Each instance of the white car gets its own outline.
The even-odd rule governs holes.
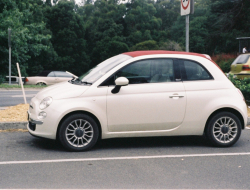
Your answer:
[[[38,76],[34,76],[26,77],[25,80],[25,85],[40,85],[38,86],[46,85],[50,85],[66,81],[72,80],[76,76],[71,73],[67,71],[42,71],[42,72],[37,75]]]
[[[42,90],[31,100],[30,107],[28,111],[29,122],[27,127],[30,133],[35,136],[59,140],[64,147],[72,151],[81,151],[90,149],[95,145],[98,139],[102,139],[122,137],[174,136],[193,135],[201,136],[205,134],[211,143],[216,146],[227,147],[236,143],[247,123],[247,107],[243,95],[228,79],[218,66],[205,55],[193,53],[165,51],[138,51],[120,54],[103,62],[76,80],[53,85]]]

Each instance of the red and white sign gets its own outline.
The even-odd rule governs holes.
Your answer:
[[[181,0],[181,16],[190,14],[191,12],[191,2],[192,4],[191,0]]]

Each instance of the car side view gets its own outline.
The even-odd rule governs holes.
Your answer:
[[[72,78],[77,77],[71,73],[63,71],[43,71],[36,76],[34,76],[26,77],[24,81],[26,82],[23,84],[30,85],[40,85],[38,86],[46,85],[50,85],[58,83],[65,81],[71,80]]]
[[[213,146],[228,147],[237,142],[247,122],[247,108],[244,98],[239,89],[234,86],[216,64],[207,56],[202,54],[170,51],[136,51],[120,54],[110,58],[101,63],[79,78],[53,85],[42,90],[31,100],[28,112],[29,122],[27,127],[30,133],[35,136],[59,140],[64,147],[71,151],[83,151],[91,149],[99,139],[126,137],[173,136],[195,135],[200,136],[205,135]]]
[[[245,53],[247,54],[242,54],[237,57],[231,65],[231,70],[229,74],[233,74],[235,76],[239,79],[250,78],[250,53]]]

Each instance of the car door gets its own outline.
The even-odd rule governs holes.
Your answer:
[[[56,80],[55,73],[56,72],[51,71],[53,72],[51,72],[46,76],[48,77],[44,77],[45,82],[49,85],[54,84],[56,83],[55,78]]]
[[[68,81],[72,79],[73,77],[73,76],[65,72],[60,71],[56,71],[55,74],[56,78],[55,79],[56,83],[63,82],[64,81]]]
[[[116,94],[114,94],[110,91],[115,87],[111,85],[108,87],[107,102],[107,110],[108,128],[111,132],[134,131],[170,130],[179,126],[182,122],[185,116],[186,98],[185,92],[183,84],[180,80],[180,74],[178,68],[174,65],[175,59],[168,59],[162,58],[160,59],[149,59],[135,62],[124,67],[114,74],[109,80],[113,81],[117,78],[122,76],[128,78],[129,82],[129,85],[121,87],[120,91]]]
[[[183,83],[186,91],[187,101],[186,113],[185,118],[185,122],[186,126],[192,126],[195,131],[194,126],[199,127],[199,125],[205,125],[203,124],[196,124],[205,116],[209,115],[211,113],[208,113],[210,106],[214,104],[213,100],[218,100],[218,97],[221,97],[226,92],[223,88],[224,81],[216,81],[211,74],[201,63],[191,60],[183,59],[178,60],[180,66]]]

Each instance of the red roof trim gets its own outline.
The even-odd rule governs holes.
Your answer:
[[[162,54],[171,54],[188,55],[199,56],[207,59],[214,63],[219,69],[223,72],[219,66],[212,60],[207,58],[205,55],[197,53],[183,52],[177,51],[173,51],[157,50],[150,50],[146,51],[140,51],[128,52],[122,53],[128,55],[132,57],[135,57],[147,55]]]
[[[128,52],[122,53],[128,55],[132,57],[134,57],[146,55],[162,54],[174,54],[189,55],[199,56],[204,58],[208,58],[205,55],[196,53],[183,52],[175,51],[171,51],[157,50],[154,50],[150,51],[140,51]]]

